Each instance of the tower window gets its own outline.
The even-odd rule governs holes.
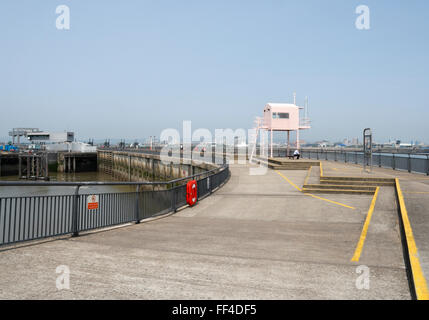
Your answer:
[[[273,119],[289,119],[289,113],[275,112],[274,112],[272,116]]]

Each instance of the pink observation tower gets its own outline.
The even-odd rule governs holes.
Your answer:
[[[264,139],[264,135],[259,134],[261,130],[265,130],[270,133],[269,152],[272,159],[273,155],[273,132],[278,131],[287,132],[287,155],[290,155],[290,131],[296,131],[296,149],[300,149],[299,134],[300,130],[308,129],[311,128],[309,119],[308,118],[308,98],[305,99],[305,107],[300,107],[296,105],[296,95],[294,92],[294,104],[282,103],[267,103],[264,109],[264,113],[263,117],[257,117],[255,123],[255,133],[253,146],[250,161],[252,161],[256,151],[256,147],[258,136],[260,136],[261,140],[260,144],[263,146],[265,142]],[[300,118],[300,110],[304,110],[304,117]],[[263,148],[260,149],[263,153]]]

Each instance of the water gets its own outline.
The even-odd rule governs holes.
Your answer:
[[[65,195],[74,194],[75,190],[75,187],[65,186],[0,186],[0,197],[34,196],[35,195]],[[84,182],[93,181],[117,181],[112,176],[99,172],[64,173],[51,172],[49,175],[51,182],[56,181],[72,181],[79,182],[86,181]],[[82,186],[79,190],[79,194],[109,193],[120,192],[131,192],[135,191],[136,186],[111,186],[108,185],[104,186]],[[18,179],[18,176],[7,176],[3,177],[0,177],[0,181],[26,181]]]

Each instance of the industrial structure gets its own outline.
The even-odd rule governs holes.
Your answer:
[[[80,142],[75,142],[75,133],[70,131],[58,132],[54,132],[44,131],[37,128],[14,128],[8,133],[12,138],[12,147],[3,147],[4,150],[13,148],[17,149],[17,146],[13,146],[16,141],[19,146],[21,142],[20,137],[25,137],[25,142],[29,143],[28,150],[45,150],[51,152],[96,152],[96,145]]]
[[[61,132],[50,132],[41,130],[37,128],[14,128],[8,133],[12,138],[13,142],[6,145],[0,145],[0,176],[18,175],[20,179],[36,180],[40,179],[49,180],[49,171],[65,172],[76,173],[74,172],[96,171],[97,167],[97,147],[90,143],[76,142],[74,132],[67,131]]]
[[[18,145],[20,142],[20,137],[27,137],[28,135],[29,134],[39,132],[41,131],[37,128],[13,128],[12,131],[9,132],[9,136],[13,137],[12,138],[12,143],[15,144],[15,137],[17,140]]]
[[[48,153],[28,154],[24,153],[18,155],[19,165],[18,169],[19,171],[18,176],[20,179],[35,180],[49,180],[49,172],[48,165],[49,167]]]

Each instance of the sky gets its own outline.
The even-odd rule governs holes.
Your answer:
[[[303,105],[306,95],[309,99],[309,115],[313,128],[302,132],[301,138],[308,141],[328,140],[335,141],[345,138],[361,137],[363,128],[371,127],[376,141],[383,142],[393,138],[406,142],[413,140],[429,142],[429,53],[429,1],[353,0],[257,0],[141,0],[137,1],[79,0],[46,0],[42,1],[2,0],[0,4],[0,136],[6,137],[12,127],[35,127],[50,131],[74,130],[78,138],[111,138],[138,139],[159,134],[166,128],[181,129],[183,120],[192,120],[192,129],[253,128],[254,117],[262,115],[265,104],[269,102],[293,102],[293,91],[297,91],[297,104]],[[370,30],[357,30],[356,25],[356,6],[367,5],[370,11]],[[57,30],[57,5],[67,5],[70,10],[70,30]]]

